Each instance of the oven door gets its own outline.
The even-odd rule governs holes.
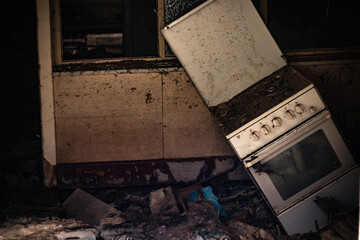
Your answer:
[[[258,186],[262,191],[276,214],[280,213],[325,186],[335,179],[341,176],[353,168],[357,165],[332,120],[329,112],[325,111],[277,140],[271,145],[252,155],[249,159],[245,159],[246,165],[250,166],[248,170]]]

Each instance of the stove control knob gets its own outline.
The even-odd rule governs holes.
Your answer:
[[[311,113],[315,113],[316,112],[316,108],[313,106],[309,108],[309,109]]]
[[[261,127],[261,131],[266,135],[270,133],[270,127],[268,125],[264,125]]]
[[[303,104],[297,104],[295,107],[295,111],[300,114],[304,112],[305,108]]]
[[[291,118],[292,120],[295,116],[294,112],[291,110],[287,110],[285,113],[285,117],[290,120]]]
[[[251,133],[251,138],[255,141],[259,141],[260,139],[260,133],[256,131],[255,131]]]
[[[275,117],[272,121],[273,126],[278,127],[280,127],[282,123],[282,122],[281,118],[277,117]]]

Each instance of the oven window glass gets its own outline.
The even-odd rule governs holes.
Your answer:
[[[338,158],[322,130],[319,130],[281,153],[270,160],[263,164],[263,169],[265,169],[274,185],[280,194],[283,200],[286,200],[294,195],[317,181],[340,167],[341,163]]]

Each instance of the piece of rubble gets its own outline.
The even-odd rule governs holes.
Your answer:
[[[179,208],[180,212],[186,211],[186,204],[189,196],[192,192],[200,190],[202,187],[202,185],[198,185],[193,185],[189,186],[174,190],[174,194],[178,203]]]
[[[86,240],[96,240],[99,234],[97,230],[95,229],[83,229],[85,230],[80,230],[68,232],[63,231],[56,234],[55,233],[55,237],[59,240],[67,240],[71,239]]]
[[[174,196],[172,190],[170,186],[167,186],[169,187],[159,189],[150,193],[149,196],[150,206],[151,212],[152,214],[163,213],[179,213],[179,210]]]
[[[127,194],[123,199],[124,202],[131,202],[129,203],[139,205],[144,208],[148,208],[149,206],[149,202],[148,202],[146,197],[137,196],[135,195]]]
[[[221,223],[216,214],[213,205],[211,201],[202,200],[198,201],[188,202],[189,210],[181,214],[173,215],[170,219],[163,215],[152,215],[152,217],[144,227],[144,231],[145,239],[185,239],[190,240],[201,239],[200,237],[207,240],[212,239],[227,239],[225,238],[215,238],[215,236],[228,236],[226,229]]]
[[[55,240],[54,234],[62,232],[70,232],[82,229],[89,229],[92,227],[79,221],[72,219],[62,219],[54,218],[42,221],[38,219],[33,219],[31,218],[25,219],[8,219],[1,224],[0,231],[0,240],[36,240],[51,239]]]
[[[189,201],[188,204],[189,211],[188,209],[188,214],[199,213],[208,213],[211,215],[216,216],[216,214],[215,210],[211,201],[205,200],[199,200],[197,201]]]
[[[247,193],[247,189],[242,190],[235,193],[232,195],[225,197],[219,198],[218,202],[221,203],[222,203],[226,202],[231,201],[240,197],[245,197],[250,196]]]
[[[104,226],[119,225],[125,222],[125,219],[120,217],[107,217],[103,218],[100,218],[100,226]]]
[[[188,240],[214,240],[218,239],[223,240],[230,240],[231,238],[227,234],[220,232],[216,230],[211,230],[213,231],[197,231],[197,235],[196,238],[192,238]]]
[[[132,240],[132,238],[127,236],[128,235],[123,235],[115,239],[118,240]]]
[[[228,227],[238,236],[240,240],[275,240],[273,236],[268,232],[263,229],[252,226],[239,221],[231,221],[228,223]]]
[[[196,185],[193,185],[178,189],[175,190],[174,193],[183,200],[187,200],[189,196],[192,192],[200,190],[202,187],[203,189],[202,185],[198,185],[200,184]]]
[[[124,229],[116,228],[112,229],[105,229],[101,230],[100,235],[101,239],[108,240],[122,239],[122,235],[123,236],[127,237],[126,236],[124,233]]]
[[[121,213],[120,211],[89,194],[82,190],[78,188],[66,199],[66,201],[62,204],[68,218],[73,218],[84,222],[93,225],[100,225],[100,219],[111,216],[118,217]]]
[[[140,223],[146,220],[148,216],[145,212],[144,214],[143,208],[141,206],[131,205],[123,212],[123,217],[128,221],[132,222],[133,223]]]

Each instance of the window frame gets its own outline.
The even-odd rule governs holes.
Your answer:
[[[283,53],[285,58],[289,64],[294,65],[301,65],[318,64],[321,62],[322,64],[333,63],[337,63],[360,62],[360,47],[340,47],[338,48],[321,48],[307,49],[285,50],[281,50]],[[264,23],[267,27],[268,23],[268,0],[258,0],[259,8],[259,14],[263,20]]]
[[[109,62],[117,62],[133,60],[150,61],[169,60],[173,60],[177,57],[173,56],[166,56],[165,49],[165,40],[161,33],[161,29],[165,28],[165,0],[156,0],[157,10],[156,8],[157,18],[157,52],[158,56],[130,57],[103,58],[87,59],[65,60],[64,61],[62,51],[61,16],[61,0],[50,0],[51,18],[51,27],[52,53],[53,65],[56,66],[68,64],[100,63]]]
[[[158,56],[132,57],[101,58],[89,59],[64,60],[62,57],[62,47],[61,24],[61,15],[60,0],[50,0],[51,16],[51,23],[52,53],[53,65],[56,66],[76,64],[96,63],[130,61],[160,61],[169,60],[173,61],[177,56],[166,56],[166,47],[165,40],[161,33],[161,29],[165,28],[165,0],[156,0],[157,10],[156,8],[157,16],[157,36]],[[282,51],[289,64],[293,63],[298,64],[324,63],[345,62],[359,62],[360,48],[354,47],[356,48],[344,48],[322,49],[310,49],[288,50]],[[266,26],[268,22],[268,0],[259,0],[259,13]]]

